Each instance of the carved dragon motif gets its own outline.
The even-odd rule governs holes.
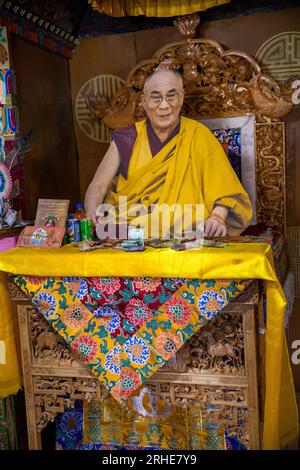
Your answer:
[[[156,52],[152,59],[146,60],[138,64],[129,74],[126,82],[110,102],[104,95],[88,95],[86,99],[91,119],[101,119],[111,130],[124,127],[144,117],[144,111],[141,104],[141,96],[145,80],[154,70],[166,68],[176,70],[182,74],[185,92],[185,99],[183,107],[183,114],[200,119],[205,117],[237,114],[249,112],[255,113],[258,122],[264,122],[275,121],[287,115],[294,107],[291,97],[293,92],[292,81],[289,80],[281,86],[269,76],[261,74],[259,65],[251,56],[242,51],[226,50],[217,42],[213,40],[195,38],[199,17],[195,14],[178,18],[175,23],[182,37],[180,41],[170,43]]]
[[[277,120],[284,117],[292,110],[294,106],[292,102],[292,80],[290,79],[281,86],[274,80],[269,75],[259,74],[253,77],[248,84],[244,83],[243,85],[249,92],[258,113],[263,116]]]

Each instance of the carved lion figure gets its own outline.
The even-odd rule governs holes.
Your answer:
[[[59,342],[57,337],[54,333],[50,332],[44,331],[37,338],[34,347],[34,353],[36,357],[43,357],[44,350],[46,350],[55,351],[59,345]]]

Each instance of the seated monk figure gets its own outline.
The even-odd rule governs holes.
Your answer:
[[[87,190],[85,198],[85,207],[87,215],[97,224],[102,223],[105,217],[101,204],[104,202],[118,208],[116,225],[120,222],[126,196],[127,221],[132,226],[145,226],[145,221],[149,222],[149,215],[160,213],[159,223],[155,236],[166,237],[166,230],[162,226],[168,214],[172,233],[182,233],[183,216],[190,221],[189,229],[194,230],[201,225],[206,237],[221,237],[227,235],[238,235],[249,225],[252,215],[251,201],[235,173],[220,143],[206,126],[196,121],[180,115],[184,97],[183,83],[180,74],[168,69],[156,71],[146,79],[142,97],[142,102],[147,118],[125,128],[113,132],[110,146],[98,168],[94,177]],[[110,190],[111,181],[119,173],[117,186],[115,191]],[[172,206],[184,210],[175,211],[167,213]],[[202,207],[202,214],[199,219],[198,207]],[[189,217],[185,216],[187,207]]]

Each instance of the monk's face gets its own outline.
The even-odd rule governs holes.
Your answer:
[[[176,76],[168,72],[159,72],[152,77],[146,84],[142,98],[142,104],[154,130],[166,132],[171,132],[175,128],[179,121],[179,117],[183,101],[183,91],[182,84]]]

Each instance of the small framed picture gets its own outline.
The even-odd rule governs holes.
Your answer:
[[[35,227],[65,227],[69,205],[70,200],[50,199],[39,199],[38,204],[35,222]]]
[[[63,239],[65,232],[65,227],[46,227],[26,226],[22,231],[19,237],[17,245],[19,247],[28,247],[51,248],[60,248],[62,244]]]

